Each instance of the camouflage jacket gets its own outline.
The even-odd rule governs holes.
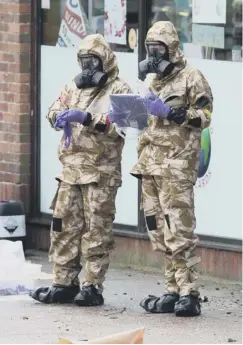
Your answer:
[[[159,41],[163,42],[168,46],[169,50],[170,61],[174,63],[175,67],[170,75],[163,78],[156,74],[148,74],[145,81],[150,91],[154,92],[166,103],[172,107],[188,107],[186,119],[182,125],[178,125],[166,119],[160,119],[154,115],[149,116],[148,126],[140,135],[138,145],[138,162],[133,168],[131,173],[136,176],[147,175],[156,175],[168,177],[185,178],[195,183],[199,164],[202,129],[210,125],[212,109],[213,96],[207,81],[200,71],[187,66],[182,53],[179,47],[179,40],[178,35],[172,23],[168,22],[156,22],[147,33],[146,41]],[[193,127],[189,124],[190,120],[200,118],[201,122],[200,128]],[[207,101],[207,106],[200,106],[199,104],[202,99]]]
[[[59,159],[63,166],[62,171],[56,178],[71,184],[85,184],[93,182],[102,182],[117,186],[121,185],[121,155],[124,144],[124,140],[117,132],[113,124],[107,125],[107,117],[109,110],[109,94],[131,93],[130,89],[128,85],[118,77],[119,72],[115,55],[104,40],[100,34],[88,35],[82,42],[78,52],[78,57],[85,54],[95,54],[102,60],[104,71],[108,73],[109,77],[107,82],[103,88],[99,89],[95,87],[84,89],[78,89],[73,81],[68,85],[66,85],[60,96],[50,107],[47,117],[52,127],[54,127],[57,115],[61,110],[68,109],[77,109],[90,112],[92,116],[92,123],[87,127],[77,123],[72,123],[72,137],[70,147],[65,149],[63,136],[58,151]]]

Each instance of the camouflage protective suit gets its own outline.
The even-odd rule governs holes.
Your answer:
[[[94,285],[102,292],[102,287],[109,264],[109,255],[114,246],[114,242],[112,234],[112,225],[115,213],[115,201],[117,190],[121,185],[121,155],[125,140],[118,134],[114,125],[107,123],[107,117],[109,110],[109,94],[130,93],[130,87],[117,76],[119,72],[115,56],[100,34],[88,35],[83,41],[78,52],[78,57],[87,54],[93,54],[99,57],[103,64],[103,70],[109,74],[108,80],[102,89],[95,87],[83,89],[78,89],[74,81],[65,87],[57,101],[52,104],[46,117],[53,128],[55,123],[57,114],[62,110],[69,109],[77,109],[90,112],[92,116],[92,123],[87,127],[78,123],[71,123],[73,134],[69,148],[65,147],[62,137],[58,152],[59,158],[62,164],[62,171],[57,177],[59,184],[57,191],[51,206],[53,210],[53,216],[51,228],[51,236],[50,259],[54,264],[54,285],[67,286],[79,285],[78,275],[81,270],[81,256],[85,263],[85,273],[84,286]]]
[[[170,293],[190,294],[199,295],[197,283],[198,274],[194,266],[201,261],[195,254],[195,247],[198,239],[194,233],[196,222],[194,211],[194,195],[193,186],[196,181],[199,162],[202,129],[210,125],[213,98],[210,87],[201,72],[186,65],[182,53],[179,48],[179,39],[173,24],[169,22],[156,22],[147,33],[146,42],[153,41],[159,41],[168,45],[170,61],[176,65],[173,71],[167,76],[163,78],[157,74],[148,74],[146,80],[148,88],[171,107],[188,107],[186,118],[183,124],[179,125],[167,119],[161,119],[155,116],[149,116],[148,127],[140,134],[138,146],[138,161],[132,170],[132,174],[142,178],[142,206],[144,210],[148,232],[154,250],[162,251],[165,255],[165,280],[166,290]],[[208,101],[207,107],[199,107],[198,102],[204,96]],[[190,124],[199,117],[201,122],[200,128],[195,127]]]

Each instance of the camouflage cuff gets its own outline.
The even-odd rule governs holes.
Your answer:
[[[206,125],[210,123],[210,118],[205,114],[204,109],[198,109],[200,108],[194,109],[196,108],[191,108],[188,112],[187,121],[187,125],[191,127],[198,128],[204,128],[208,126]]]
[[[187,114],[187,108],[185,107],[182,107],[178,108],[171,108],[171,109],[167,117],[168,120],[173,122],[179,125],[181,125],[185,122]]]
[[[91,114],[87,112],[87,116],[84,122],[83,121],[83,126],[89,126],[91,123],[93,119],[92,120],[92,115]]]
[[[201,118],[199,117],[191,119],[188,120],[188,125],[191,126],[195,128],[201,128],[202,122]]]

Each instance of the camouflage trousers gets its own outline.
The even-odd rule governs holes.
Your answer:
[[[54,265],[54,284],[64,286],[79,285],[79,281],[78,276],[82,268],[81,258],[84,264],[84,280],[83,285],[95,285],[101,292],[103,288],[102,284],[109,266],[109,257],[110,253],[114,248],[114,241],[112,231],[112,226],[115,216],[115,200],[117,192],[117,186],[100,186],[92,183],[85,185],[71,185],[61,181],[52,204],[53,214],[51,229],[51,245],[49,253],[50,260]]]
[[[183,295],[190,293],[199,296],[198,287],[195,281],[200,277],[195,267],[200,262],[200,258],[195,255],[195,248],[198,240],[194,232],[196,221],[194,213],[194,199],[193,184],[186,180],[181,180],[167,179],[157,176],[142,176],[142,201],[148,233],[154,250],[163,252],[165,259],[165,286],[167,291],[171,293],[179,293]]]

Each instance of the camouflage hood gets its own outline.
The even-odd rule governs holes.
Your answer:
[[[106,84],[107,84],[116,79],[119,73],[116,56],[115,55],[106,42],[101,34],[93,34],[86,36],[83,40],[79,48],[78,55],[77,53],[78,61],[82,55],[91,54],[98,56],[101,60],[103,65],[103,68],[104,72],[108,73],[108,80]]]
[[[158,41],[163,43],[167,45],[169,50],[169,57],[171,62],[175,64],[176,67],[180,69],[185,67],[186,63],[185,64],[184,56],[182,52],[179,47],[180,45],[178,34],[174,26],[171,22],[167,21],[161,21],[157,22],[149,29],[145,42],[146,43],[150,41]]]

